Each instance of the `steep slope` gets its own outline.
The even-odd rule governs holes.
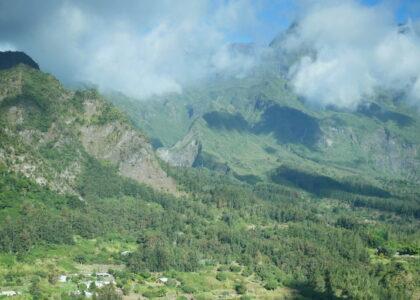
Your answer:
[[[80,177],[87,169],[92,158],[116,168],[119,174],[162,190],[175,192],[175,185],[161,168],[147,139],[142,133],[132,127],[123,114],[106,102],[94,91],[82,91],[74,92],[64,89],[56,79],[49,75],[23,65],[0,71],[0,110],[1,134],[0,161],[10,169],[23,174],[39,183],[62,193],[79,194],[78,187]]]
[[[188,134],[181,140],[177,142],[174,146],[169,149],[165,148],[161,148],[157,149],[157,155],[170,164],[170,165],[180,167],[192,167],[197,158],[201,151],[201,145],[198,137],[194,130],[190,130]]]
[[[109,99],[126,111],[134,122],[150,136],[162,159],[174,165],[202,166],[226,172],[230,171],[243,178],[270,179],[279,167],[308,171],[322,175],[340,178],[352,177],[375,181],[403,180],[420,183],[420,113],[404,101],[405,93],[378,89],[373,97],[367,98],[355,111],[329,107],[322,109],[310,105],[294,93],[289,77],[289,70],[303,55],[312,56],[316,54],[310,45],[302,45],[298,49],[290,50],[283,46],[299,32],[300,23],[293,23],[286,31],[281,33],[260,53],[259,62],[245,77],[238,78],[226,76],[211,79],[201,84],[186,89],[180,94],[166,95],[140,102],[120,95],[111,95]],[[404,34],[405,30],[400,26],[399,33]],[[190,157],[196,153],[195,161]]]
[[[417,111],[408,106],[395,95],[378,91],[378,96],[368,101],[356,111],[337,110],[332,108],[322,110],[308,106],[294,94],[288,86],[288,82],[281,75],[271,76],[258,74],[242,79],[231,79],[188,90],[180,95],[167,96],[146,102],[140,102],[124,98],[113,98],[113,101],[127,111],[135,122],[153,138],[157,147],[165,147],[158,153],[165,153],[164,159],[171,157],[170,152],[176,153],[179,161],[184,159],[178,154],[184,152],[188,157],[191,152],[186,140],[195,135],[196,143],[201,145],[195,165],[219,169],[220,165],[226,165],[222,170],[231,170],[241,176],[256,176],[263,179],[271,176],[271,172],[282,165],[335,177],[362,177],[374,179],[402,179],[416,182],[420,182],[420,117]],[[185,152],[179,149],[185,143]]]

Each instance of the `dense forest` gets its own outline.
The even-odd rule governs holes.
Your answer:
[[[115,168],[92,159],[79,181],[79,190],[83,200],[73,196],[59,195],[20,176],[9,172],[3,165],[0,170],[0,202],[1,208],[0,249],[3,253],[15,256],[17,261],[30,260],[31,253],[36,247],[75,243],[74,235],[86,240],[101,237],[117,237],[137,244],[137,250],[126,256],[114,258],[127,267],[124,272],[114,272],[125,283],[131,275],[140,274],[146,278],[150,272],[196,272],[209,266],[216,266],[218,279],[223,280],[226,270],[241,271],[244,277],[252,275],[259,279],[268,291],[283,286],[296,289],[302,297],[325,299],[345,298],[356,299],[413,299],[419,285],[419,239],[418,216],[393,204],[392,194],[369,196],[359,194],[360,187],[339,195],[335,192],[326,199],[291,186],[269,183],[248,184],[229,176],[202,169],[193,169],[164,167],[183,189],[182,197],[161,193],[117,174]],[[2,272],[0,279],[1,284],[21,283],[28,274]],[[81,253],[72,258],[75,262],[84,264],[101,261],[102,258]],[[240,282],[236,288],[246,295],[246,283]],[[38,288],[34,299],[49,297]]]

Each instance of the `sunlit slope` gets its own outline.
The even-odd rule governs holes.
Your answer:
[[[161,168],[149,141],[142,132],[132,126],[126,116],[104,100],[96,91],[92,90],[74,92],[67,90],[52,76],[24,65],[19,65],[13,68],[0,71],[0,161],[10,170],[20,173],[42,185],[61,193],[67,193],[82,196],[78,187],[79,181],[94,163],[100,162],[115,169],[119,174],[160,189],[176,190],[172,181],[168,178]]]
[[[137,125],[148,133],[154,142],[155,147],[170,147],[179,141],[194,134],[201,144],[201,156],[207,157],[207,160],[198,160],[196,165],[212,167],[221,164],[241,175],[266,176],[272,170],[283,164],[298,168],[306,168],[328,175],[336,175],[340,172],[344,175],[359,174],[374,178],[385,178],[390,177],[418,181],[420,177],[420,120],[418,111],[401,100],[401,96],[379,90],[376,97],[367,100],[365,104],[352,111],[329,108],[323,109],[307,105],[293,93],[287,80],[281,76],[258,74],[243,79],[215,80],[199,87],[188,89],[181,94],[158,97],[144,101],[138,101],[120,96],[110,98],[119,106],[126,110]],[[205,165],[209,158],[213,162]]]

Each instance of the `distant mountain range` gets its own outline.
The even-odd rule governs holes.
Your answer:
[[[309,47],[294,52],[286,51],[283,45],[288,36],[295,34],[299,24],[295,22],[287,31],[277,36],[264,51],[257,50],[254,45],[235,45],[232,51],[244,51],[248,53],[260,53],[260,62],[247,76],[239,78],[230,77],[214,78],[193,87],[188,88],[181,94],[170,94],[143,100],[133,99],[117,93],[108,95],[108,99],[127,113],[137,126],[149,136],[160,157],[174,166],[204,167],[232,174],[245,180],[258,181],[272,180],[278,169],[284,167],[300,172],[307,172],[334,178],[354,178],[380,185],[386,184],[387,180],[405,180],[418,184],[420,180],[420,114],[404,101],[404,93],[378,89],[375,95],[365,99],[355,110],[341,109],[332,106],[322,109],[309,104],[295,93],[288,76],[289,67],[303,55],[312,55]],[[410,28],[405,25],[399,28]]]

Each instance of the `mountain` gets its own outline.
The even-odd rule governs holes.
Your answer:
[[[93,160],[109,164],[117,169],[121,175],[152,186],[158,189],[176,192],[175,184],[163,171],[148,140],[143,133],[133,127],[125,116],[101,98],[95,90],[79,91],[75,92],[67,90],[53,77],[18,61],[19,65],[0,71],[0,86],[1,134],[0,161],[10,169],[21,173],[38,183],[61,193],[81,194],[78,188],[79,180],[88,170]],[[28,57],[17,52],[13,57]],[[11,57],[10,51],[5,57]],[[10,65],[16,62],[12,58]]]
[[[5,52],[0,52],[0,70],[2,70],[12,68],[20,64],[23,64],[29,67],[39,70],[39,67],[37,63],[30,57],[25,53],[24,52],[16,51],[3,51]]]
[[[272,180],[279,168],[287,167],[298,172],[306,172],[343,180],[353,179],[367,182],[380,187],[399,180],[420,184],[420,114],[404,100],[405,94],[401,92],[377,89],[375,95],[367,98],[355,110],[341,109],[331,106],[322,109],[309,104],[294,92],[289,76],[289,68],[303,56],[316,55],[308,44],[291,51],[286,44],[298,34],[300,24],[296,21],[285,31],[276,36],[265,49],[259,49],[258,63],[247,75],[240,78],[231,77],[213,78],[184,90],[181,94],[170,94],[143,100],[130,99],[121,94],[108,95],[109,100],[126,112],[138,127],[151,137],[152,143],[163,160],[175,166],[201,167],[228,172],[239,178],[260,181]],[[238,45],[232,49],[256,55],[255,45]],[[404,34],[412,25],[399,26],[399,34]]]
[[[309,104],[294,92],[287,73],[291,63],[303,55],[310,55],[310,50],[301,49],[294,53],[286,52],[282,46],[289,35],[293,35],[299,24],[295,23],[290,29],[276,37],[270,44],[261,59],[261,63],[244,77],[238,78],[230,77],[214,78],[186,89],[180,94],[171,94],[140,100],[129,98],[120,93],[109,94],[107,98],[127,113],[132,121],[150,137],[159,157],[172,166],[183,167],[204,168],[234,177],[249,184],[268,182],[308,192],[317,197],[333,197],[343,200],[349,191],[353,197],[372,197],[387,198],[400,194],[401,200],[406,197],[408,189],[416,195],[420,179],[420,115],[404,99],[404,93],[378,89],[375,95],[368,98],[354,110],[332,107],[320,108]],[[406,211],[403,207],[408,203],[393,199],[393,204]],[[366,198],[365,205],[372,206],[372,202]],[[413,203],[412,207],[417,215],[417,205]]]
[[[243,176],[258,176],[261,180],[270,177],[271,172],[283,164],[298,170],[306,170],[334,177],[361,177],[367,180],[379,180],[400,179],[419,183],[420,177],[420,118],[418,113],[399,99],[399,95],[383,92],[359,107],[356,111],[350,111],[328,108],[324,110],[310,107],[294,94],[289,85],[288,81],[281,76],[269,76],[264,75],[226,81],[187,90],[181,95],[164,96],[160,98],[142,102],[126,98],[113,98],[114,103],[124,108],[136,124],[150,136],[157,147],[165,147],[157,153],[166,153],[166,157],[170,156],[174,165],[197,165],[211,167],[215,165],[225,165],[236,174]],[[167,154],[172,152],[177,153],[183,152],[189,157],[195,153],[196,160]],[[197,147],[191,147],[189,142],[192,138]],[[179,157],[178,162],[173,162],[175,156]]]
[[[205,84],[191,87],[180,94],[164,95],[144,102],[115,93],[103,98],[96,89],[66,90],[55,77],[15,60],[0,75],[0,297],[14,294],[24,299],[130,299],[134,298],[203,299],[417,299],[420,291],[419,244],[420,197],[418,168],[419,116],[396,95],[384,91],[356,111],[312,108],[292,92],[281,64],[263,64],[246,77],[217,76]],[[267,59],[276,62],[271,52]],[[236,51],[249,51],[240,47]]]

